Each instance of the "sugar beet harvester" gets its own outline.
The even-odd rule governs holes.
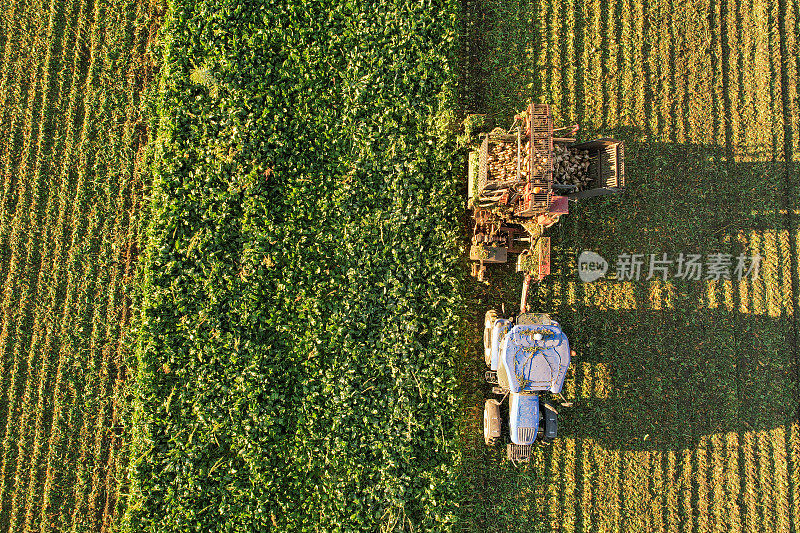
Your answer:
[[[470,255],[473,276],[484,282],[487,264],[506,263],[510,254],[517,254],[516,269],[524,274],[519,313],[506,319],[493,310],[486,312],[484,327],[484,358],[487,366],[486,381],[493,385],[492,393],[502,398],[486,400],[484,411],[484,438],[487,445],[494,445],[502,436],[501,409],[503,401],[508,397],[508,429],[507,458],[515,463],[529,460],[531,447],[536,441],[547,444],[557,437],[557,403],[574,352],[559,323],[546,314],[527,312],[527,297],[530,284],[542,280],[550,271],[550,239],[543,233],[568,212],[569,200],[620,192],[624,187],[624,145],[620,141],[605,138],[579,144],[571,137],[554,137],[555,133],[571,130],[568,135],[577,132],[578,125],[554,130],[548,104],[530,104],[525,112],[518,115],[508,132],[497,128],[480,136],[469,156],[468,206],[474,221]]]

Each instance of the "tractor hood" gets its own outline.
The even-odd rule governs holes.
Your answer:
[[[534,395],[511,393],[509,407],[509,420],[510,436],[513,443],[519,445],[527,445],[531,444],[536,440],[540,417],[539,400],[538,395]]]

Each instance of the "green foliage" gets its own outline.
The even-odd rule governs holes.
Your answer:
[[[461,205],[459,166],[452,132],[455,3],[402,2],[337,6],[320,2],[247,4],[215,1],[173,4],[168,15],[156,159],[139,322],[138,447],[132,462],[134,484],[126,526],[130,531],[318,531],[397,529],[444,531],[452,528],[458,499],[452,473],[459,459],[456,438],[458,410],[455,365],[462,325],[458,267]]]

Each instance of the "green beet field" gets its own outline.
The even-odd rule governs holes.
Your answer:
[[[0,381],[0,532],[20,532],[675,532],[791,532],[800,530],[800,443],[797,334],[800,310],[797,229],[800,10],[795,0],[504,1],[380,2],[0,0]],[[521,276],[512,266],[490,266],[485,284],[470,277],[465,116],[481,112],[503,127],[531,101],[550,104],[557,126],[579,123],[578,141],[605,136],[626,141],[627,189],[623,195],[580,201],[552,229],[552,273],[530,291],[529,304],[558,318],[576,351],[563,393],[573,405],[559,413],[559,440],[534,449],[529,463],[513,467],[500,447],[485,447],[481,428],[486,385],[481,334],[486,310],[518,307]],[[759,254],[760,274],[743,280],[578,280],[576,258],[585,249],[613,260],[623,253]]]

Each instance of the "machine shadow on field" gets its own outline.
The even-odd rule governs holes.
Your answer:
[[[677,313],[669,311],[604,311],[580,322],[581,332],[571,323],[573,345],[581,354],[572,363],[571,386],[566,387],[575,406],[562,410],[562,437],[591,438],[606,448],[680,450],[695,449],[701,437],[734,431],[766,430],[787,424],[796,415],[795,386],[790,351],[784,339],[791,325],[789,320],[755,315],[738,315],[716,310]]]
[[[563,395],[575,405],[561,410],[559,430],[563,438],[592,439],[606,449],[683,450],[695,448],[702,437],[726,432],[764,430],[783,426],[797,417],[798,403],[795,332],[797,273],[792,255],[797,253],[794,236],[787,230],[785,166],[782,162],[760,161],[756,153],[744,161],[729,162],[722,147],[643,142],[637,130],[622,130],[609,134],[626,141],[627,192],[615,197],[590,199],[570,206],[570,214],[552,229],[552,272],[533,292],[529,304],[533,311],[549,313],[560,322],[578,355],[572,363]],[[730,280],[707,279],[705,270],[698,280],[677,278],[674,263],[665,281],[658,275],[647,281],[649,254],[674,260],[680,254],[700,254],[706,262],[711,254],[731,254]],[[470,284],[484,310],[504,306],[507,312],[517,312],[522,276],[507,265],[489,272],[490,285]],[[584,250],[594,251],[609,261],[607,276],[589,284],[578,278],[577,257]],[[613,280],[619,254],[644,254],[640,279]],[[761,256],[759,272],[739,279],[734,270],[739,256]],[[476,320],[482,320],[482,311],[475,309]],[[475,348],[480,353],[480,341],[476,337]]]

